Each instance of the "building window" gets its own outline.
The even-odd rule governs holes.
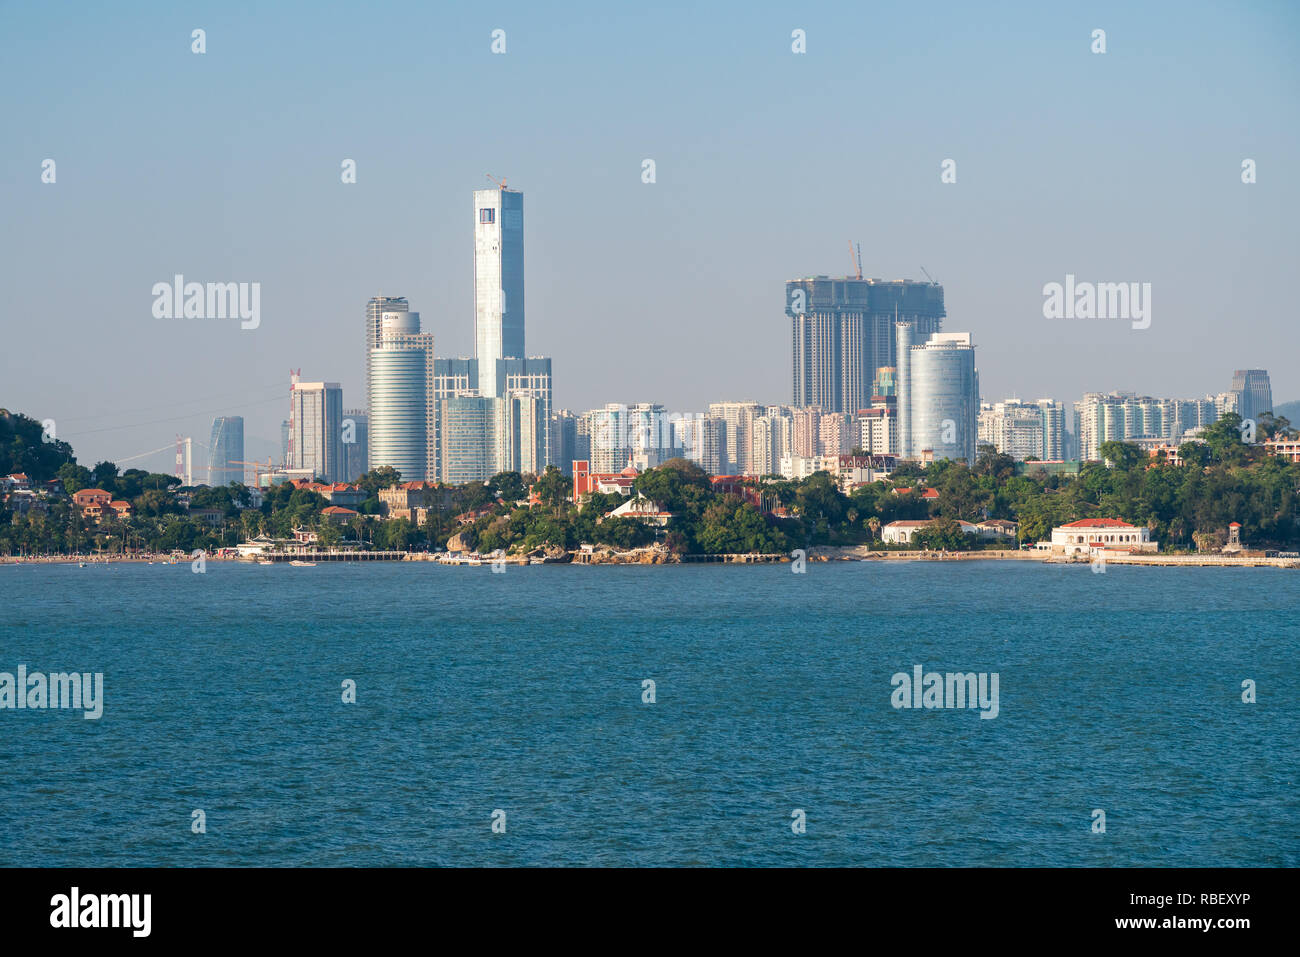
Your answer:
[[[493,224],[495,221],[495,210],[492,208],[482,208],[479,210],[480,216],[480,224]]]

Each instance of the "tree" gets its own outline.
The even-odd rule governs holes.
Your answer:
[[[1128,471],[1147,460],[1148,456],[1137,444],[1115,441],[1108,441],[1101,444],[1100,451],[1104,460],[1115,468],[1121,471]]]
[[[72,461],[64,464],[58,469],[57,476],[62,483],[66,494],[71,495],[84,489],[90,488],[92,479],[90,470],[76,464]]]
[[[514,471],[508,471],[495,474],[487,483],[488,491],[505,501],[511,503],[526,499],[527,491],[520,472]]]
[[[559,509],[571,496],[573,485],[572,479],[567,477],[555,466],[551,465],[546,467],[543,475],[539,477],[534,485],[534,490],[539,500],[544,505]]]
[[[113,462],[101,461],[95,465],[90,474],[90,480],[93,486],[107,490],[114,488],[118,473],[118,468]]]
[[[911,541],[914,546],[933,549],[957,551],[971,548],[976,542],[976,536],[967,534],[955,520],[940,517],[927,527],[921,528],[914,533]]]

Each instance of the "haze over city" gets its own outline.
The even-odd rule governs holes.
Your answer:
[[[10,145],[0,156],[8,227],[0,241],[9,323],[1,400],[11,409],[54,420],[83,463],[128,457],[187,433],[205,441],[214,415],[244,415],[250,455],[271,453],[287,411],[288,369],[342,384],[347,407],[365,405],[361,319],[370,296],[406,296],[443,356],[473,355],[471,192],[499,176],[526,193],[527,353],[553,356],[556,409],[645,401],[691,411],[723,399],[790,402],[790,330],[783,283],[798,276],[851,274],[849,242],[861,243],[864,275],[925,280],[922,266],[944,286],[948,329],[972,333],[984,399],[1051,397],[1068,404],[1089,390],[1195,397],[1228,389],[1234,368],[1269,368],[1276,403],[1300,398],[1294,306],[1283,285],[1296,258],[1297,67],[1291,53],[1300,19],[1292,6],[1093,5],[1085,12],[1012,4],[992,15],[955,4],[905,11],[756,4],[715,11],[679,4],[613,11],[591,3],[556,12],[510,3],[485,13],[402,5],[357,16],[351,5],[230,12],[215,3],[178,11],[158,3],[118,11],[13,6],[0,12],[4,34],[54,37],[46,46],[11,43],[0,69]],[[193,281],[261,283],[261,325],[154,318],[150,288],[180,272]],[[1152,284],[1152,324],[1043,318],[1043,286],[1066,278]],[[130,464],[170,471],[171,452]],[[356,160],[357,183],[340,182],[342,160]],[[206,53],[191,53],[192,29],[206,30]],[[807,53],[791,53],[793,29],[806,30]],[[1107,53],[1090,52],[1090,34],[1105,29]],[[1257,163],[1257,182],[1242,183],[1242,160]],[[41,182],[45,159],[57,161],[57,182]],[[940,182],[945,159],[955,160],[956,182]],[[495,29],[505,30],[506,53],[491,52]],[[642,182],[643,160],[655,160],[655,183]]]

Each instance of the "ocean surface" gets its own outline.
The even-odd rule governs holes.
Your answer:
[[[209,562],[203,575],[186,565],[0,566],[0,670],[103,672],[104,712],[98,721],[71,710],[0,710],[0,866],[414,865],[1300,866],[1300,574],[1277,569],[1051,566],[1025,562],[876,563],[740,566],[450,568],[427,563],[270,566]],[[999,674],[998,717],[967,709],[894,709],[892,675],[924,670]],[[1257,703],[1242,703],[1244,680],[1256,682]],[[342,702],[344,680],[356,681],[356,704]],[[194,810],[204,811],[206,833],[191,832]],[[1094,810],[1105,811],[1105,833],[1093,833]],[[644,680],[654,680],[654,704],[643,702]],[[504,811],[505,833],[492,831],[495,811]]]

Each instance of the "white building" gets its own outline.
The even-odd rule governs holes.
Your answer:
[[[486,397],[500,397],[504,384],[498,381],[497,359],[525,357],[525,306],[524,283],[523,210],[522,192],[501,188],[474,191],[474,216],[475,356],[479,363],[479,393]]]
[[[885,543],[896,544],[910,544],[916,532],[934,524],[938,519],[928,520],[902,520],[891,522],[881,528],[881,538]],[[974,537],[980,537],[979,527],[971,523],[959,520],[956,522],[964,534]]]
[[[1135,526],[1117,519],[1098,518],[1081,520],[1052,529],[1051,548],[1052,553],[1065,555],[1088,554],[1095,548],[1101,548],[1150,552],[1157,551],[1157,543],[1151,540],[1149,527]]]

